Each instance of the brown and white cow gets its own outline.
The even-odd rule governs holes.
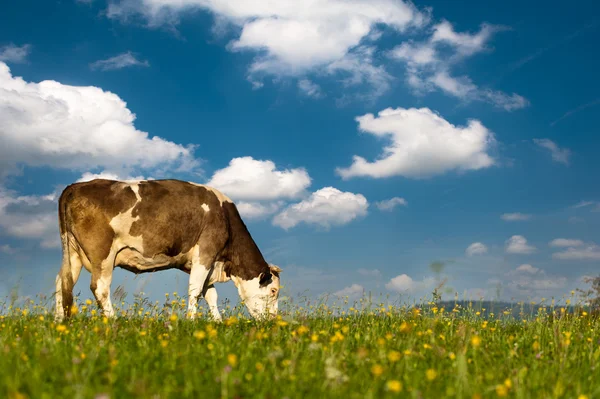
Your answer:
[[[70,184],[61,194],[59,201],[59,222],[63,254],[62,267],[56,279],[56,320],[70,316],[73,299],[73,288],[84,266],[91,274],[91,289],[105,316],[114,317],[110,296],[113,268],[120,267],[137,274],[175,268],[190,274],[189,281],[188,318],[195,318],[198,298],[204,296],[215,319],[221,320],[217,304],[217,294],[213,283],[232,280],[252,316],[258,318],[277,315],[281,269],[266,262],[242,220],[234,203],[219,190],[198,184],[176,180],[120,181],[97,179],[92,181]]]

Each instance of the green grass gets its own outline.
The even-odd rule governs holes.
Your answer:
[[[162,308],[137,304],[119,312],[128,316],[107,321],[84,303],[73,318],[61,324],[55,324],[50,313],[38,306],[5,308],[0,320],[0,398],[11,398],[308,398],[340,397],[346,398],[410,397],[415,398],[489,398],[504,397],[527,398],[600,398],[600,320],[583,312],[573,314],[545,306],[535,316],[518,321],[508,311],[490,315],[488,309],[476,314],[474,309],[442,309],[428,303],[417,312],[408,308],[381,308],[344,311],[325,307],[294,309],[278,320],[261,323],[238,317],[235,309],[230,310],[224,323],[220,324],[203,319],[192,321],[182,319],[180,300]]]

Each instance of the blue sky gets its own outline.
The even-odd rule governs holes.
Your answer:
[[[57,232],[56,199],[64,185],[97,175],[125,178],[177,178],[215,185],[236,200],[253,236],[269,261],[280,266],[288,295],[346,293],[354,297],[366,291],[398,298],[418,298],[434,288],[430,262],[442,261],[449,286],[462,296],[494,298],[500,284],[502,300],[558,298],[583,285],[580,278],[597,274],[600,261],[600,187],[594,182],[600,172],[598,118],[600,107],[600,60],[594,57],[600,37],[600,6],[594,2],[539,4],[508,1],[491,4],[472,1],[405,3],[393,0],[319,1],[309,6],[297,1],[168,0],[66,1],[24,1],[3,5],[0,15],[0,259],[0,297],[17,285],[21,296],[50,295],[61,258]],[[187,292],[185,273],[171,271],[142,277],[118,270],[112,283],[159,298],[167,291]],[[89,298],[89,276],[85,271],[75,289]],[[237,300],[232,283],[218,288],[222,298]]]

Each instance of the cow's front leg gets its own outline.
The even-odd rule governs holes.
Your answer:
[[[190,319],[194,319],[197,313],[197,307],[198,299],[203,290],[205,283],[210,271],[210,269],[205,266],[201,264],[197,263],[198,264],[193,264],[190,273],[188,292],[188,308],[187,317]]]
[[[215,321],[221,322],[222,318],[218,309],[217,303],[218,301],[218,295],[216,289],[213,285],[208,286],[203,294],[203,296],[207,303],[209,307],[212,316]]]

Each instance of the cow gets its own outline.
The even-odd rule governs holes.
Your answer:
[[[198,298],[202,297],[207,301],[212,318],[222,321],[217,305],[217,294],[214,283],[232,280],[252,317],[256,319],[272,318],[277,315],[281,268],[266,262],[243,221],[233,201],[217,189],[203,185],[174,179],[126,181],[95,179],[90,181],[73,183],[63,190],[58,200],[59,226],[62,249],[62,266],[56,278],[56,301],[55,320],[60,321],[71,316],[73,289],[83,267],[92,274],[90,288],[104,316],[115,317],[110,294],[113,269],[119,267],[137,274],[169,269],[179,269],[189,274],[187,319],[196,318]]]

